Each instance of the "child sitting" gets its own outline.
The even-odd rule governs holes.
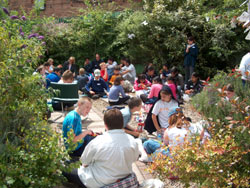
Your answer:
[[[100,65],[101,70],[100,73],[101,71],[101,76],[104,81],[107,82],[108,80],[108,76],[107,67],[105,63],[106,62],[102,62]]]
[[[108,60],[107,64],[105,65],[107,65],[107,69],[109,77],[110,79],[111,77],[114,73],[114,69],[117,64],[116,60],[115,62],[112,57],[109,57]]]
[[[78,82],[79,86],[79,90],[82,91],[83,91],[83,90],[88,82],[89,80],[88,76],[85,72],[85,69],[84,68],[80,68],[79,73],[79,74],[76,79]]]
[[[174,82],[174,78],[172,77],[168,77],[167,79],[167,83],[166,81],[165,85],[169,86],[172,92],[175,99],[177,100],[176,88],[177,90],[175,83]]]
[[[86,94],[90,97],[94,99],[98,99],[100,97],[108,96],[107,95],[108,90],[109,92],[109,88],[105,82],[101,77],[101,74],[99,69],[96,69],[94,72],[94,78],[93,78],[89,81],[85,87],[84,92]],[[106,90],[106,93],[105,91]]]
[[[149,95],[145,94],[140,95],[140,97],[145,104],[152,104],[158,99],[159,93],[162,88],[162,82],[159,76],[157,76],[153,78],[153,83],[151,87]]]
[[[113,85],[116,78],[116,77],[121,76],[120,73],[121,69],[119,65],[118,65],[116,66],[115,66],[113,75],[112,76],[110,80],[110,83]]]
[[[164,83],[165,83],[167,78],[171,73],[167,64],[164,64],[162,69],[161,72],[161,78],[163,82]]]
[[[199,75],[195,72],[193,72],[190,80],[188,81],[186,91],[185,89],[185,94],[187,94],[191,96],[197,95],[196,94],[201,92],[203,88],[203,85],[199,78]]]
[[[123,87],[121,85],[123,81],[123,78],[121,77],[116,77],[115,82],[114,80],[114,85],[112,86],[110,90],[108,99],[109,103],[111,106],[113,105],[117,105],[124,104],[129,98],[130,100],[130,96],[127,96],[124,91]],[[122,96],[122,98],[120,97],[119,96],[120,93]]]
[[[70,70],[66,70],[63,74],[61,80],[57,83],[65,83],[65,84],[69,83],[73,83],[74,82],[74,78],[73,74]]]
[[[151,86],[151,83],[146,79],[146,75],[144,74],[140,74],[134,84],[134,88],[136,92],[136,96],[139,97],[140,97],[141,94],[147,94],[149,89],[147,88]]]
[[[121,112],[123,116],[124,126],[124,130],[126,133],[131,135],[135,137],[139,137],[139,132],[137,132],[137,130],[133,128],[129,125],[128,125],[132,118],[132,114],[137,111],[140,111],[142,106],[142,102],[141,99],[137,98],[138,97],[134,97],[130,99],[128,103],[128,107],[121,109]]]
[[[151,84],[152,82],[154,77],[156,76],[154,67],[153,66],[149,66],[151,67],[148,67],[146,74],[146,78]]]

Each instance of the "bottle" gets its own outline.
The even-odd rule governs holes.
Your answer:
[[[161,133],[157,133],[157,139],[158,141],[162,141],[162,137]]]

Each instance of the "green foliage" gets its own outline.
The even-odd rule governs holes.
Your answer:
[[[158,155],[150,170],[154,170],[157,175],[163,179],[170,176],[178,176],[183,183],[188,187],[191,182],[197,183],[198,186],[205,187],[249,187],[250,153],[250,140],[249,136],[250,132],[250,119],[249,100],[247,100],[250,93],[250,87],[245,87],[243,88],[239,73],[233,72],[228,75],[224,73],[217,74],[211,83],[210,81],[201,93],[196,95],[193,100],[193,105],[203,116],[210,124],[207,129],[211,135],[211,139],[207,140],[204,144],[200,145],[200,137],[194,137],[192,143],[185,143],[184,146],[172,152],[172,159]],[[225,89],[227,84],[231,84],[234,89],[235,96],[229,100],[225,99],[227,93]]]
[[[0,21],[0,82],[1,86],[0,91],[0,187],[52,187],[61,180],[61,171],[69,169],[64,165],[68,155],[63,146],[59,145],[60,136],[54,132],[44,119],[47,108],[47,100],[48,94],[43,85],[43,78],[39,76],[33,76],[33,67],[37,66],[40,60],[39,56],[43,55],[45,50],[42,39],[35,35],[30,37],[33,21],[17,19],[11,20],[7,15],[6,19]],[[23,34],[21,34],[20,27],[22,27]]]

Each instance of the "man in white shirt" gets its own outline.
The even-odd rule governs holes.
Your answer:
[[[122,67],[122,71],[121,74],[124,79],[130,81],[130,82],[133,86],[135,79],[136,75],[136,71],[134,65],[130,63],[130,60],[129,59],[125,59],[124,61],[125,65],[126,66]]]
[[[122,130],[123,126],[123,118],[120,110],[116,109],[111,109],[106,112],[104,116],[104,121],[107,132],[102,135],[98,136],[88,144],[83,153],[80,159],[82,166],[78,170],[77,175],[75,170],[70,174],[65,175],[69,181],[72,180],[79,184],[80,179],[80,187],[88,187],[95,188],[104,186],[115,182],[126,177],[132,173],[132,163],[136,161],[139,157],[139,153],[138,144],[133,137],[127,134]]]
[[[247,82],[249,85],[250,79],[250,52],[248,53],[244,56],[243,57],[240,64],[239,70],[241,71],[242,77],[241,76],[242,80],[244,86]]]

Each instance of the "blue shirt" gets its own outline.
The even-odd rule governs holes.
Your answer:
[[[105,89],[108,91],[109,91],[109,87],[108,86],[102,78],[98,79],[100,80],[95,80],[95,78],[92,78],[87,84],[85,87],[87,90],[88,91],[93,90],[91,91],[98,92],[104,92],[104,88]]]
[[[119,96],[120,92],[123,98],[127,96],[126,95],[122,86],[120,85],[113,85],[110,90],[109,93],[109,98],[108,96],[109,101],[114,102],[120,101],[119,100]]]
[[[69,112],[65,118],[63,122],[63,129],[62,127],[64,142],[67,140],[68,136],[69,135],[67,135],[70,130],[73,129],[73,131],[76,137],[82,133],[82,129],[81,118],[79,114],[74,110],[70,112]],[[78,142],[78,144],[75,150],[79,149],[82,146],[83,142],[82,143]],[[65,144],[66,148],[68,147],[66,142]]]
[[[120,110],[122,114],[123,118],[123,124],[124,122],[123,127],[125,128],[128,124],[130,121],[132,117],[132,114],[129,108],[127,107],[125,108]]]
[[[49,74],[46,76],[46,87],[48,88],[49,87],[51,82],[58,82],[61,78],[55,73],[53,72]]]

